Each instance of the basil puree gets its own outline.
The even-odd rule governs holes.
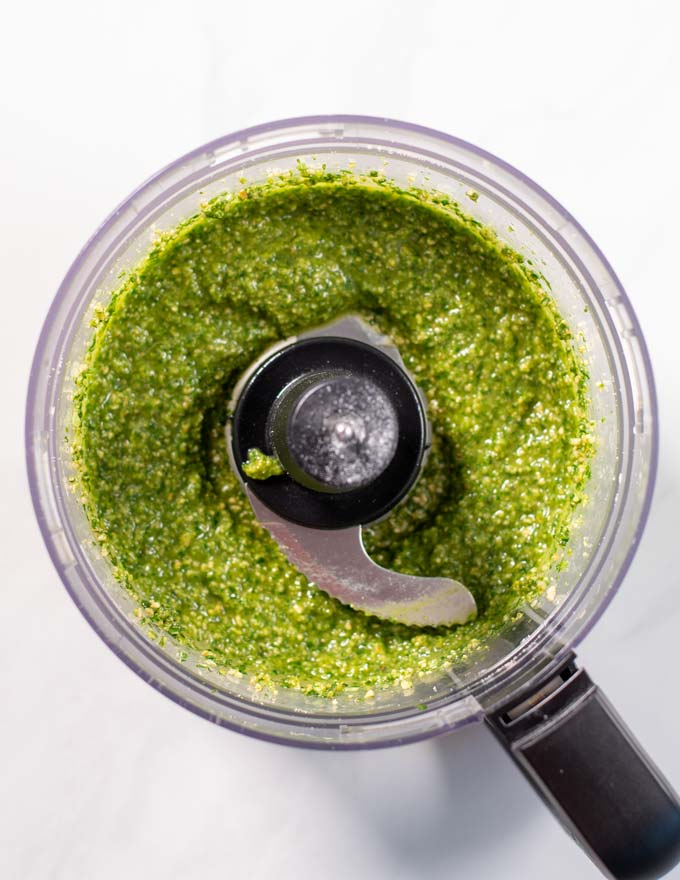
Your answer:
[[[256,687],[281,686],[328,697],[397,685],[408,689],[418,678],[445,670],[508,624],[521,606],[547,589],[551,570],[562,564],[574,510],[581,500],[593,449],[584,368],[567,327],[535,269],[442,194],[399,189],[380,174],[358,175],[301,169],[214,199],[197,214],[160,238],[143,262],[123,279],[109,306],[100,309],[85,366],[78,379],[74,450],[79,484],[94,533],[117,578],[136,599],[138,615],[153,638],[165,632],[186,648],[202,651],[212,669],[246,675]],[[309,583],[287,560],[256,520],[229,463],[225,439],[228,400],[241,373],[273,343],[346,314],[355,313],[392,339],[427,400],[434,442],[425,470],[410,497],[383,522],[364,531],[367,550],[378,563],[405,573],[446,576],[462,581],[477,599],[479,618],[463,627],[419,629],[382,621],[347,608]]]
[[[257,448],[249,449],[248,457],[243,466],[243,470],[248,478],[260,480],[265,480],[273,476],[284,474],[284,469],[280,462],[275,456],[267,455]]]

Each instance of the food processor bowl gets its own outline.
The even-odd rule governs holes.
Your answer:
[[[108,646],[141,677],[181,705],[218,724],[264,739],[309,747],[343,749],[387,746],[422,739],[486,718],[503,724],[512,702],[574,677],[572,651],[601,615],[617,589],[635,553],[648,514],[657,463],[657,409],[649,355],[628,298],[604,255],[569,213],[535,183],[503,161],[459,139],[415,125],[358,116],[321,116],[280,121],[243,130],[206,144],[166,167],[133,192],[105,221],[82,250],[60,286],[40,336],[30,378],[26,430],[30,486],[39,523],[53,562],[77,606]],[[415,186],[444,193],[526,259],[554,299],[588,365],[596,448],[587,495],[569,542],[567,567],[554,575],[539,601],[522,606],[505,630],[490,643],[471,648],[466,661],[436,677],[416,683],[412,690],[383,691],[368,701],[344,694],[331,701],[283,689],[273,692],[255,691],[245,679],[219,675],[201,655],[156,634],[134,616],[134,602],[116,581],[93,536],[78,496],[73,491],[70,443],[74,382],[91,338],[93,309],[107,303],[123,272],[141,261],[159,232],[173,228],[216,194],[266,180],[271,175],[300,165],[361,173],[378,170],[404,187]]]

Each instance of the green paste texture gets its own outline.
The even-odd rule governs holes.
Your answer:
[[[74,456],[84,503],[95,535],[117,578],[135,598],[140,618],[185,647],[202,652],[215,670],[248,676],[256,687],[281,686],[327,697],[394,686],[409,688],[417,679],[449,669],[511,622],[519,606],[540,596],[563,557],[575,509],[582,499],[593,448],[584,368],[567,327],[535,269],[444,196],[397,188],[381,175],[359,176],[302,170],[216,198],[157,242],[143,262],[123,279],[108,308],[101,309],[76,394]],[[384,521],[365,531],[366,548],[378,563],[409,574],[449,576],[463,582],[475,595],[480,616],[464,627],[419,629],[382,621],[347,608],[306,581],[257,522],[229,462],[224,438],[229,402],[237,378],[269,345],[350,312],[391,337],[427,398],[434,443],[424,472],[409,498]]]
[[[277,457],[268,455],[257,448],[249,449],[248,457],[242,468],[246,476],[252,479],[265,480],[273,476],[283,475],[284,469]]]

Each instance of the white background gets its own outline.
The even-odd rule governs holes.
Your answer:
[[[29,500],[23,456],[22,422],[29,364],[44,314],[70,261],[105,214],[146,176],[195,145],[248,125],[297,114],[343,112],[390,116],[433,126],[483,146],[528,173],[570,209],[607,253],[634,301],[654,359],[662,414],[661,462],[657,491],[645,537],[621,592],[579,655],[676,787],[680,787],[680,689],[677,672],[680,631],[680,372],[678,250],[680,60],[673,4],[504,2],[256,2],[62,2],[48,4],[14,3],[0,26],[0,272],[3,314],[0,323],[1,460],[0,535],[2,561],[0,663],[0,876],[5,880],[79,880],[235,878],[547,878],[570,880],[599,877],[481,727],[410,747],[362,754],[309,753],[261,743],[217,728],[170,703],[127,670],[89,629],[62,587],[42,545]]]

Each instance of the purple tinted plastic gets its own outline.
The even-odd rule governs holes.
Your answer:
[[[430,736],[478,719],[483,714],[477,698],[487,701],[494,691],[511,689],[516,682],[530,678],[538,654],[549,654],[555,664],[588,633],[613,597],[632,560],[649,511],[658,455],[657,407],[649,357],[637,320],[619,281],[599,249],[565,209],[529,179],[503,161],[460,140],[426,128],[388,120],[354,116],[321,116],[279,121],[238,132],[205,145],[174,162],[144,183],[109,216],[83,249],[66,276],[48,313],[34,358],[29,385],[26,428],[29,481],[37,517],[50,555],[74,601],[101,637],[130,668],[176,702],[217,723],[263,739],[321,748],[360,748],[393,745]],[[626,314],[639,348],[641,380],[648,397],[652,433],[644,494],[627,552],[618,562],[615,574],[575,629],[576,613],[586,597],[581,596],[573,607],[566,605],[473,687],[445,701],[465,701],[468,708],[453,719],[444,717],[436,723],[426,723],[444,708],[440,701],[429,702],[427,712],[412,709],[347,716],[311,712],[300,714],[212,692],[210,684],[160,655],[153,644],[126,626],[112,634],[96,616],[70,581],[48,525],[39,464],[38,429],[47,435],[53,427],[49,393],[42,399],[38,394],[43,369],[51,370],[46,389],[54,393],[60,366],[46,358],[60,308],[89,255],[105,241],[113,224],[133,206],[136,199],[163,184],[159,202],[174,173],[233,144],[286,131],[290,133],[285,146],[308,153],[313,140],[294,136],[304,128],[355,125],[376,130],[364,142],[394,149],[402,146],[398,140],[381,137],[387,131],[399,133],[411,151],[416,150],[423,160],[444,158],[416,143],[419,137],[451,145],[487,163],[491,176],[497,168],[556,212],[593,252],[614,288]],[[585,278],[596,288],[583,261],[565,241],[559,243]],[[101,612],[115,623],[115,604],[108,605],[97,597]],[[632,406],[632,393],[627,373],[620,392]],[[612,323],[612,338],[622,361],[627,362]],[[624,475],[622,493],[628,492],[632,477],[630,465]],[[100,262],[115,250],[119,239],[110,240]],[[63,319],[64,327],[52,348],[62,348],[67,321]],[[247,159],[270,149],[266,147],[243,152]],[[532,207],[523,203],[524,211],[541,219]],[[180,181],[184,187],[191,175],[184,174]],[[147,212],[153,211],[153,200],[147,203]],[[134,658],[128,649],[134,640]],[[514,203],[521,204],[517,194],[513,193]],[[591,583],[598,572],[589,572]],[[80,307],[75,302],[70,313]],[[352,144],[363,139],[352,137]],[[503,190],[495,179],[496,190]]]

